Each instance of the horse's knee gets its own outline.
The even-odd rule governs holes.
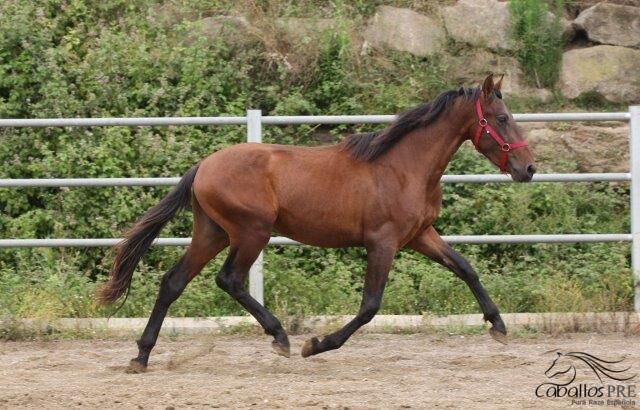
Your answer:
[[[380,301],[372,301],[363,305],[360,312],[360,316],[363,323],[367,323],[371,321],[377,313],[380,307]]]

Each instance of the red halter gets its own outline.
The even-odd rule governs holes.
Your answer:
[[[509,152],[516,149],[528,146],[528,142],[524,141],[513,143],[507,143],[494,129],[486,120],[483,114],[479,97],[476,101],[475,106],[476,112],[479,119],[479,126],[472,141],[477,150],[480,152],[479,146],[479,142],[484,130],[500,146],[502,151],[502,155],[500,159],[499,166],[501,172],[506,174],[506,168]]]

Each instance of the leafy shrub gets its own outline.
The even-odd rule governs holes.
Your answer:
[[[559,73],[562,54],[562,29],[560,23],[560,18],[564,5],[564,0],[555,0],[555,16],[550,18],[547,2],[535,0],[510,0],[509,7],[512,17],[513,37],[516,42],[516,56],[524,70],[530,77],[533,83],[539,87],[552,87],[556,83]]]

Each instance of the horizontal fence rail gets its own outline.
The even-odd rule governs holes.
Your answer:
[[[531,235],[445,235],[441,237],[447,242],[454,244],[483,244],[528,243],[582,243],[605,242],[628,242],[632,240],[632,234],[535,234]],[[86,239],[0,239],[0,248],[60,247],[109,247],[114,246],[121,242],[123,238],[98,238]],[[153,242],[153,246],[188,246],[192,238],[158,238]],[[304,244],[285,237],[272,237],[268,245],[302,245]]]
[[[444,240],[451,243],[484,244],[493,243],[551,243],[632,242],[632,267],[635,285],[635,309],[640,312],[640,106],[633,106],[626,112],[598,113],[546,113],[514,114],[514,120],[522,122],[583,121],[607,121],[630,122],[630,173],[546,174],[535,175],[533,182],[631,182],[631,233],[591,234],[483,235],[461,235],[443,236]],[[15,127],[82,127],[123,126],[134,127],[157,126],[188,126],[245,125],[247,129],[247,142],[262,143],[262,125],[331,124],[378,124],[391,123],[396,115],[287,116],[263,116],[259,110],[248,110],[245,116],[195,117],[98,118],[0,119],[0,128]],[[172,186],[177,184],[180,177],[142,178],[58,178],[0,179],[0,188],[77,187]],[[53,247],[90,247],[113,246],[120,242],[119,238],[64,239],[52,238],[48,239],[0,239],[0,248]],[[444,175],[441,181],[445,183],[502,183],[513,182],[507,175]],[[262,254],[250,272],[250,292],[258,301],[263,302],[262,274]],[[159,238],[153,244],[157,246],[188,246],[191,238]],[[300,245],[300,243],[284,237],[272,237],[269,245]]]
[[[247,125],[247,116],[224,116],[222,117],[166,117],[110,118],[73,118],[13,119],[0,119],[0,128],[5,127],[83,127],[106,126],[190,126],[223,125]],[[263,125],[325,124],[365,124],[370,123],[375,124],[392,122],[396,117],[395,115],[337,115],[333,116],[264,116],[260,118]],[[613,112],[611,113],[552,113],[514,114],[514,119],[519,122],[589,121],[630,121],[630,112]]]
[[[83,127],[106,126],[183,126],[187,125],[196,126],[219,125],[243,125],[247,123],[246,117],[153,117],[137,118],[72,118],[50,119],[0,119],[0,127],[31,127],[35,128],[46,127]]]
[[[91,187],[144,186],[173,186],[179,182],[180,177],[158,177],[154,178],[78,178],[0,179],[0,188],[15,187]],[[535,174],[531,182],[627,182],[631,180],[631,173],[582,173],[566,174],[559,173],[555,174]],[[440,181],[444,183],[508,183],[513,182],[510,176],[494,174],[477,174],[473,175],[444,175]]]

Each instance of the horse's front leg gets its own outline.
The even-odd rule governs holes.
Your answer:
[[[316,336],[309,340],[304,344],[301,352],[302,357],[306,357],[341,347],[356,330],[373,319],[381,304],[384,289],[393,260],[395,254],[397,250],[395,247],[378,243],[367,247],[367,270],[365,278],[362,301],[359,311],[355,317],[341,329],[324,337],[320,341]]]
[[[440,236],[433,227],[429,227],[407,244],[407,247],[416,251],[426,256],[454,272],[460,278],[467,284],[478,302],[484,315],[484,319],[492,324],[489,332],[493,338],[499,342],[506,344],[506,328],[500,316],[498,309],[480,282],[477,274],[467,261],[447,244]]]

